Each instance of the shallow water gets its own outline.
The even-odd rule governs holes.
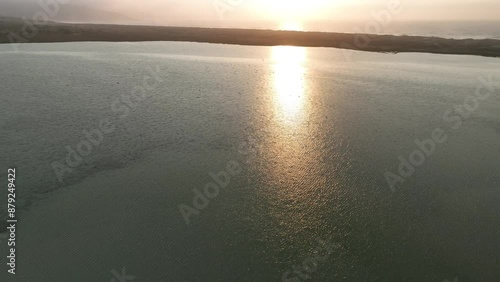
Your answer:
[[[152,43],[79,43],[22,45],[17,53],[8,45],[0,46],[1,118],[0,162],[4,168],[17,167],[19,221],[18,273],[13,281],[93,281],[113,279],[112,269],[136,276],[138,281],[278,281],[295,265],[301,265],[324,240],[330,242],[331,253],[311,271],[302,273],[314,281],[441,281],[459,276],[459,281],[495,281],[500,279],[500,210],[498,206],[500,175],[500,96],[500,59],[424,54],[379,54],[323,48],[261,47],[156,42]],[[414,141],[430,139],[435,128],[441,128],[447,136],[404,182],[393,187],[393,192],[384,175],[387,170],[398,174],[399,155],[407,159],[418,147]],[[217,174],[235,162],[242,171],[231,176],[226,187],[208,201],[207,207],[190,216],[188,226],[178,206],[184,204],[193,208],[194,189],[202,190]],[[94,131],[106,119],[114,126],[77,166],[62,175],[61,183],[53,169],[54,161],[66,165],[67,146],[74,150],[87,139],[82,130]],[[494,79],[496,87],[490,97],[478,101],[478,106],[459,127],[455,111],[444,121],[443,115],[475,93],[482,77]],[[129,96],[138,87],[144,87],[143,76],[149,76],[150,88],[143,99]],[[293,272],[287,278],[305,277]]]

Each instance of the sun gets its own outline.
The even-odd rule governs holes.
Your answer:
[[[280,25],[279,29],[281,30],[294,31],[303,31],[303,26],[301,23],[294,21],[285,21]]]

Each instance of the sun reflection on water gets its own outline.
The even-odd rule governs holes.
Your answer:
[[[270,207],[263,217],[262,222],[279,222],[279,227],[261,234],[267,238],[274,238],[278,236],[284,238],[292,238],[297,234],[303,234],[321,224],[321,212],[324,208],[324,204],[318,196],[318,190],[325,186],[326,180],[321,163],[322,152],[318,139],[316,116],[313,100],[316,87],[308,76],[308,49],[303,47],[285,46],[276,46],[271,49],[270,55],[272,62],[270,66],[271,74],[268,81],[269,91],[264,92],[266,97],[262,115],[266,117],[262,127],[264,134],[260,144],[261,156],[256,167],[256,174],[262,177],[256,197]]]
[[[275,46],[272,50],[272,56],[274,63],[273,67],[274,73],[275,103],[279,110],[277,113],[281,118],[288,122],[299,121],[303,110],[305,95],[305,69],[304,64],[306,60],[306,49],[302,47],[286,46]]]
[[[308,158],[312,155],[308,151],[311,147],[309,137],[311,128],[307,125],[309,111],[308,82],[306,76],[307,49],[303,47],[285,46],[272,47],[273,70],[271,100],[270,109],[274,116],[271,126],[270,142],[266,144],[269,156],[272,160],[267,169],[267,173],[273,181],[277,181],[287,189],[281,191],[290,194],[297,181],[306,177],[307,168],[313,160]]]

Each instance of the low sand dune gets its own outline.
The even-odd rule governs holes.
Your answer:
[[[457,54],[476,55],[492,57],[500,57],[500,40],[488,39],[449,39],[433,37],[411,36],[376,35],[340,33],[286,31],[211,28],[173,27],[113,25],[49,23],[44,25],[28,26],[21,21],[13,19],[1,19],[0,24],[0,43],[56,42],[99,41],[117,42],[156,41],[178,41],[267,46],[282,45],[289,45],[311,47],[329,47],[378,52],[415,52],[445,54]]]

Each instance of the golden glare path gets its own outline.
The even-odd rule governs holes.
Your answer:
[[[302,109],[305,97],[305,68],[303,65],[306,59],[306,49],[302,47],[286,46],[276,46],[272,48],[272,56],[274,63],[273,69],[274,73],[275,103],[279,110],[277,114],[286,122],[300,121],[302,114]]]
[[[258,191],[256,197],[267,203],[269,209],[267,223],[270,217],[274,223],[278,221],[280,228],[276,231],[262,233],[263,240],[271,238],[295,238],[295,234],[302,234],[322,224],[321,212],[324,208],[323,204],[318,198],[317,190],[325,187],[326,177],[320,170],[318,163],[321,159],[321,147],[316,138],[318,128],[310,123],[313,114],[311,100],[313,88],[308,78],[308,48],[291,46],[275,46],[270,49],[271,64],[270,69],[269,92],[265,92],[267,104],[265,108],[268,112],[262,116],[272,117],[265,122],[264,131],[268,132],[262,141],[260,149],[264,156],[257,167],[258,174],[263,176],[265,183]],[[299,25],[284,23],[283,28],[298,29]]]

